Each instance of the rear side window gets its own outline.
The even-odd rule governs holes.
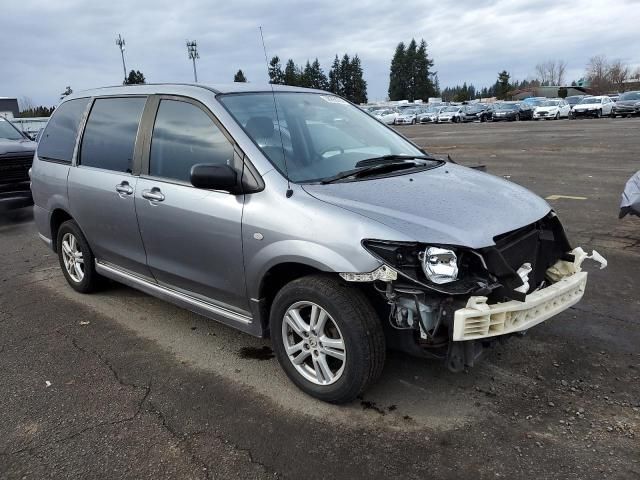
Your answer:
[[[190,103],[172,100],[161,100],[154,125],[150,151],[149,175],[189,182],[191,167],[196,164],[233,164],[233,146],[207,114],[200,108]]]
[[[135,142],[139,124],[145,104],[147,98],[139,97],[131,98],[105,98],[95,100],[84,131],[80,153],[80,161],[81,165],[121,172],[132,173]]]
[[[55,110],[44,131],[38,145],[38,157],[44,160],[50,160],[65,163],[71,162],[76,139],[81,119],[86,107],[90,100],[89,98],[81,98],[64,102]]]

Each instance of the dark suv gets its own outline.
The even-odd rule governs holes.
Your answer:
[[[5,118],[0,117],[0,210],[25,207],[33,204],[30,188],[28,171],[31,167],[37,144],[19,130]]]

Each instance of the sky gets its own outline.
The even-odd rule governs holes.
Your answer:
[[[198,81],[208,84],[229,83],[238,69],[242,69],[250,82],[267,83],[268,76],[258,27],[262,26],[269,59],[276,54],[285,62],[290,57],[300,65],[317,57],[327,74],[335,54],[358,54],[362,61],[370,100],[384,100],[387,94],[390,60],[399,41],[425,38],[442,87],[468,82],[478,87],[493,85],[499,71],[506,69],[514,80],[535,78],[535,64],[552,59],[568,61],[567,77],[569,81],[582,77],[589,57],[604,54],[610,59],[619,59],[635,68],[640,65],[640,0],[575,1],[555,0],[393,0],[318,0],[311,2],[296,0],[263,1],[253,0],[220,1],[208,0],[112,0],[106,1],[60,0],[2,0],[2,35],[0,39],[0,96],[27,98],[35,105],[55,105],[66,86],[70,85],[74,91],[122,83],[123,74],[120,52],[114,41],[119,33],[126,39],[125,59],[127,69],[141,70],[149,83],[172,82],[193,82],[192,65],[187,55],[186,40],[196,40],[199,48]]]

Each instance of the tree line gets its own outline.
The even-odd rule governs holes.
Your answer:
[[[288,59],[283,70],[279,56],[274,56],[269,63],[268,71],[270,83],[326,90],[346,98],[354,103],[358,104],[367,102],[367,83],[363,77],[363,70],[360,57],[356,54],[351,57],[345,53],[341,59],[336,55],[327,76],[317,58],[311,63],[308,59],[303,67],[295,63],[293,59]]]

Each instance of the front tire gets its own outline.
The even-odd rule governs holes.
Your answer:
[[[352,401],[380,376],[385,360],[385,341],[380,319],[368,300],[360,290],[343,284],[336,278],[326,275],[313,275],[294,280],[280,290],[273,302],[270,317],[271,334],[274,351],[282,368],[295,385],[309,395],[329,403],[343,403]]]
[[[76,222],[72,220],[67,220],[59,228],[56,243],[60,266],[67,281],[72,288],[81,293],[89,293],[97,289],[101,279],[99,275],[95,270],[95,259],[87,241]]]

